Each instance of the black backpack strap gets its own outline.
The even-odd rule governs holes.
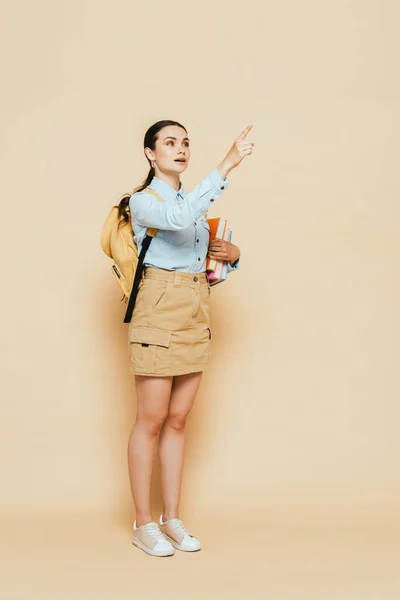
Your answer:
[[[133,284],[128,303],[128,305],[124,320],[124,323],[130,323],[135,304],[140,282],[142,277],[144,257],[148,249],[153,238],[157,235],[158,228],[148,227],[146,234],[143,240],[140,254],[139,256]],[[162,197],[156,192],[147,186],[143,191],[150,193],[156,197],[159,201],[163,202]]]
[[[146,234],[143,240],[140,254],[139,256],[133,284],[128,303],[128,305],[124,320],[124,323],[130,323],[137,296],[140,281],[141,281],[143,269],[143,263],[145,255],[148,249],[153,238],[152,236]]]

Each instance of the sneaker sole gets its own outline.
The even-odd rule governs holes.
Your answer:
[[[201,548],[191,549],[184,548],[174,540],[165,533],[163,533],[163,534],[174,547],[179,550],[184,551],[191,552],[195,552],[201,550]]]
[[[174,551],[170,552],[154,551],[156,550],[151,549],[146,546],[139,540],[134,537],[132,539],[132,543],[136,546],[141,549],[145,552],[153,556],[160,556],[158,557],[170,556],[174,555]]]

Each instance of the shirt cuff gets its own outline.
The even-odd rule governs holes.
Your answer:
[[[212,172],[210,174],[210,178],[211,182],[215,189],[215,193],[218,197],[219,196],[226,190],[229,184],[228,178],[223,179],[219,173],[218,169],[214,168]]]
[[[239,269],[240,257],[232,264],[234,265],[231,265],[229,261],[227,264],[227,271],[228,273],[232,271],[237,270]]]
[[[196,219],[200,218],[202,214],[207,213],[215,201],[227,188],[229,183],[227,178],[223,179],[219,173],[218,169],[214,168],[194,191],[188,194],[189,199],[192,193],[196,192],[198,201],[202,202],[202,204],[198,214],[196,215]],[[202,191],[201,186],[205,186],[205,191]],[[205,214],[206,220],[208,218]]]

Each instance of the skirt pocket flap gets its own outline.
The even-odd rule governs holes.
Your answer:
[[[144,327],[132,327],[130,333],[130,341],[133,342],[161,346],[167,348],[170,346],[171,332],[169,331],[164,331],[156,329]]]

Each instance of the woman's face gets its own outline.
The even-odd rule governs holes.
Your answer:
[[[188,166],[190,155],[189,141],[187,132],[181,127],[175,125],[171,125],[163,128],[159,131],[155,149],[146,148],[146,154],[151,161],[155,161],[155,167],[165,174],[177,173],[179,174],[185,171]],[[182,163],[176,159],[184,159]]]

